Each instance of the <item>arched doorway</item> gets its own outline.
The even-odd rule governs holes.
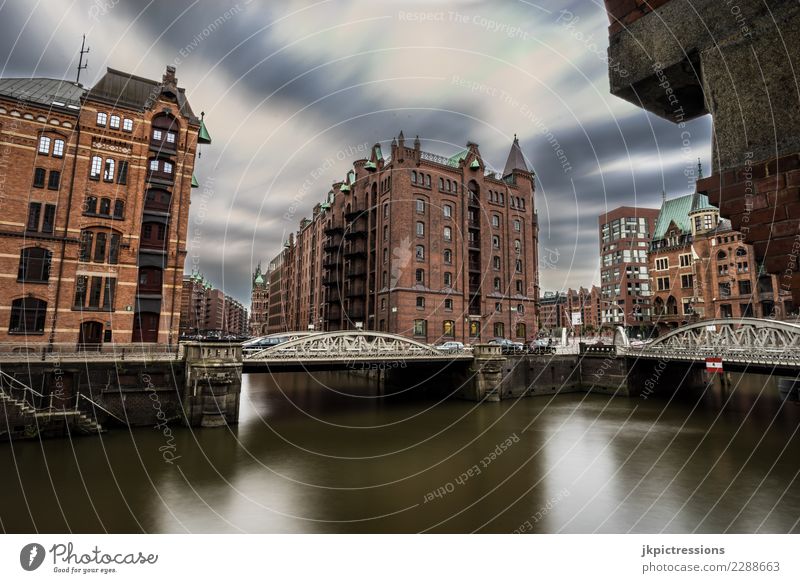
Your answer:
[[[87,350],[98,350],[101,348],[103,340],[103,325],[101,322],[93,321],[86,321],[81,323],[80,327],[78,343],[80,348]]]

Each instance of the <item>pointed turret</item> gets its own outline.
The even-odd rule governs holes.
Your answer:
[[[531,172],[528,168],[523,154],[520,147],[517,137],[515,133],[514,138],[507,160],[503,173],[503,176],[509,176],[515,169],[522,170],[526,172]]]
[[[402,148],[403,146],[404,148],[404,135],[402,130],[401,130],[398,136],[398,146]]]

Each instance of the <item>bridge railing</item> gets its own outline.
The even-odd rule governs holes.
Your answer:
[[[175,344],[132,343],[126,344],[113,343],[93,344],[60,343],[46,344],[0,343],[0,362],[52,361],[71,360],[101,361],[116,360],[175,360],[181,357],[180,345]]]

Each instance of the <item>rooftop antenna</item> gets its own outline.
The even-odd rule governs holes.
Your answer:
[[[80,79],[81,71],[88,68],[88,58],[85,64],[83,61],[83,57],[90,52],[90,48],[85,46],[85,33],[82,38],[82,44],[80,52],[79,63],[77,67],[77,73],[76,84],[80,86]]]

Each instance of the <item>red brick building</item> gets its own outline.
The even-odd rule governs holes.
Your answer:
[[[601,325],[607,327],[623,326],[630,331],[650,326],[651,303],[647,256],[659,209],[623,206],[599,215],[601,294]]]
[[[477,145],[472,143],[450,158],[423,151],[418,138],[410,148],[401,133],[391,145],[391,156],[385,159],[379,145],[373,146],[369,159],[357,160],[344,181],[334,184],[326,201],[315,208],[311,219],[304,219],[298,232],[271,265],[269,330],[331,330],[363,328],[399,333],[430,343],[450,339],[466,342],[486,341],[497,336],[524,340],[537,334],[538,225],[534,205],[534,180],[515,137],[502,175],[488,172]]]
[[[251,288],[251,300],[249,322],[248,329],[250,336],[262,336],[268,334],[269,292],[269,280],[270,274],[268,270],[265,274],[261,270],[261,264],[259,263],[252,277]]]
[[[594,285],[589,289],[581,287],[576,290],[570,288],[567,292],[566,308],[568,325],[574,335],[583,336],[591,335],[599,332],[602,324],[601,290],[598,286]]]
[[[233,335],[237,336],[246,335],[248,330],[248,316],[247,309],[239,302],[222,291],[213,287],[199,272],[183,278],[183,290],[181,300],[180,336],[189,335],[211,335],[222,336]]]
[[[0,292],[0,307],[4,324],[0,326],[0,340],[31,343],[176,342],[178,335],[182,283],[191,188],[197,144],[211,142],[201,119],[195,115],[177,81],[174,68],[169,66],[160,83],[111,69],[91,89],[69,82],[44,78],[0,79],[0,196],[2,211],[0,272],[7,283]]]
[[[797,274],[800,245],[800,106],[795,75],[800,58],[797,30],[800,25],[800,6],[797,2],[783,1],[757,2],[721,2],[710,0],[604,0],[609,19],[609,77],[611,93],[676,124],[681,131],[682,149],[691,149],[694,139],[686,122],[709,113],[714,118],[713,147],[714,174],[697,182],[697,191],[707,195],[755,251],[755,257],[767,272],[778,275],[781,288],[792,292],[795,304],[800,306],[800,278]]]
[[[659,214],[649,256],[649,264],[653,290],[653,322],[663,331],[701,319],[751,317],[782,318],[792,310],[791,294],[780,291],[777,277],[763,271],[757,262],[753,246],[745,243],[742,234],[732,229],[729,221],[719,218],[719,210],[711,205],[705,195],[695,193],[665,201]]]

